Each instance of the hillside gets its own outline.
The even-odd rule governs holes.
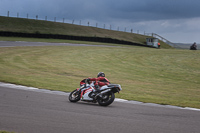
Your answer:
[[[146,45],[146,38],[149,36],[146,36],[138,34],[125,32],[110,30],[87,26],[76,25],[65,23],[47,21],[39,20],[28,19],[22,18],[18,18],[4,17],[0,16],[0,31],[20,32],[23,33],[31,33],[50,34],[69,35],[78,36],[95,37],[99,37],[116,39],[130,42],[139,44]],[[161,43],[162,48],[171,48],[169,45],[161,41],[160,43]]]

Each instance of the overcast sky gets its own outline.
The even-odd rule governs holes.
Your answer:
[[[107,29],[110,29],[110,25],[113,30],[118,30],[124,31],[126,27],[126,32],[130,32],[133,28],[133,32],[137,33],[139,31],[140,34],[149,33],[156,33],[162,36],[172,42],[191,43],[195,42],[200,43],[200,0],[0,0],[0,16],[7,16],[8,10],[11,17],[16,17],[18,12],[20,17],[26,18],[28,13],[29,18],[34,18],[37,14],[39,18],[44,20],[46,15],[48,20],[54,20],[54,17],[56,17],[56,21],[63,21],[64,17],[66,22],[71,24],[73,19],[75,24],[79,24],[86,25],[90,22],[90,25],[95,26],[98,24],[98,27],[103,28],[105,23]]]

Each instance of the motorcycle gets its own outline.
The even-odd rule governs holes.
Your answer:
[[[113,94],[122,90],[121,86],[118,84],[111,84],[102,86],[99,90],[101,91],[96,92],[94,86],[95,82],[98,82],[96,81],[89,81],[89,82],[85,79],[83,79],[80,83],[80,88],[78,88],[70,93],[69,97],[69,101],[72,102],[78,102],[79,100],[87,102],[91,102],[95,103],[99,102],[97,103],[102,106],[107,106],[111,104],[114,100],[115,98],[115,94]]]

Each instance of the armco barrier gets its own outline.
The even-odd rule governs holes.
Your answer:
[[[28,33],[14,32],[4,31],[0,31],[0,36],[11,37],[20,37],[37,38],[42,38],[51,39],[49,38],[55,39],[59,39],[74,40],[85,41],[98,42],[111,43],[122,44],[131,45],[147,47],[152,47],[150,46],[144,45],[136,43],[126,41],[115,39],[110,38],[96,37],[77,36],[67,35],[51,34],[32,33]]]

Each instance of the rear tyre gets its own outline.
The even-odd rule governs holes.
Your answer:
[[[115,97],[114,93],[113,92],[109,92],[104,94],[103,93],[102,98],[98,98],[97,101],[99,104],[99,105],[104,106],[108,106],[109,105],[114,101]]]
[[[72,102],[76,102],[80,100],[80,93],[76,90],[75,90],[71,92],[69,96],[69,101]]]

